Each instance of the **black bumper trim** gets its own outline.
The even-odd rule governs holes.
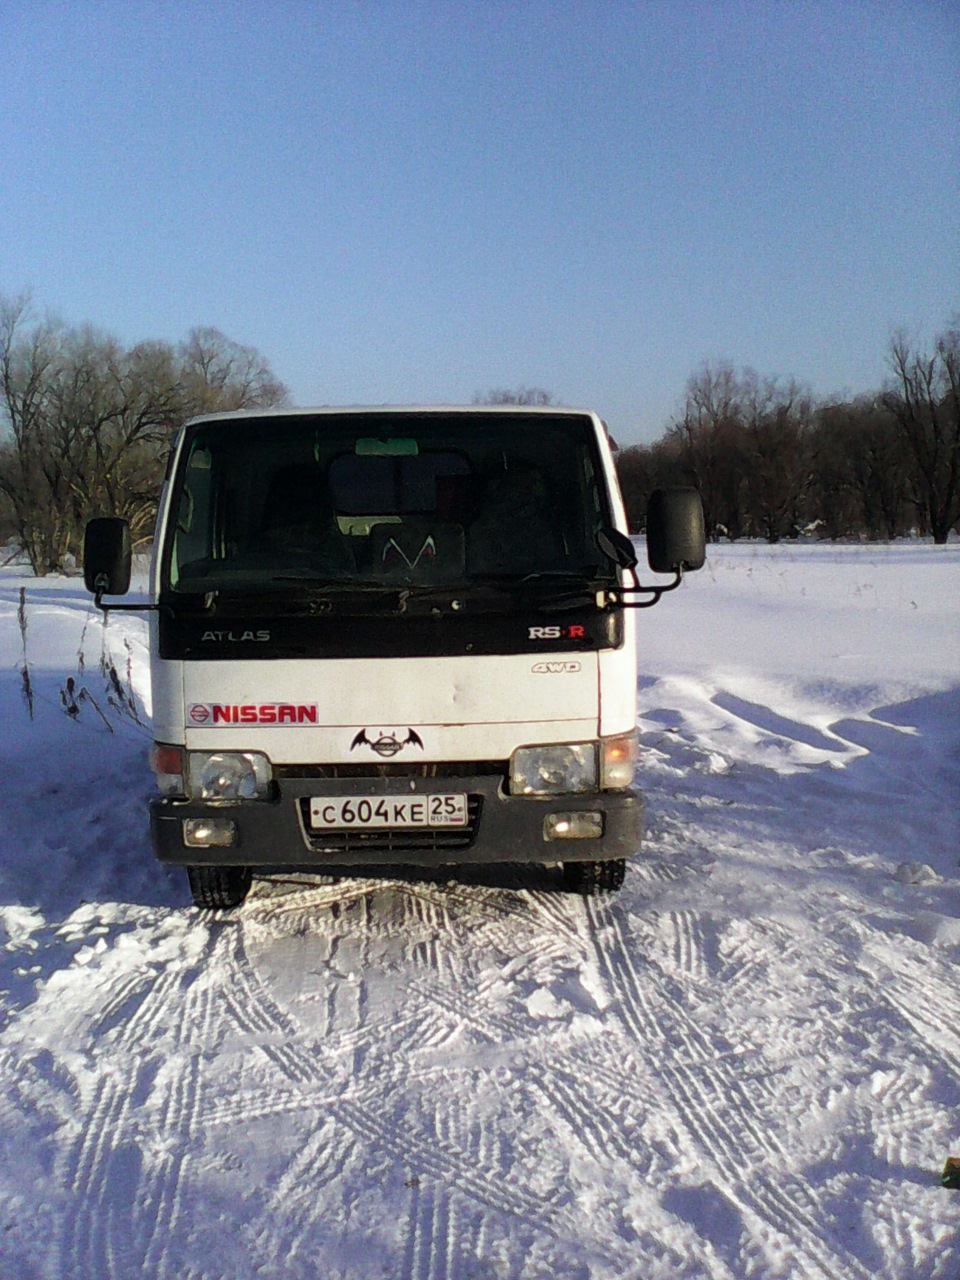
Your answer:
[[[351,840],[319,842],[306,828],[304,801],[313,796],[350,794],[359,797],[406,796],[448,792],[453,788],[451,778],[284,779],[273,801],[212,804],[156,798],[150,804],[150,823],[154,851],[161,862],[174,865],[239,865],[263,869],[296,868],[321,874],[329,867],[426,866],[592,861],[625,858],[639,851],[642,833],[643,800],[637,791],[583,793],[536,798],[506,795],[497,777],[474,775],[457,779],[456,789],[467,792],[478,815],[470,832],[441,832],[393,831],[358,840],[359,832],[350,832]],[[595,839],[545,841],[542,822],[548,813],[582,810],[603,813],[604,835]],[[230,817],[238,826],[238,843],[228,848],[187,848],[182,841],[183,818]]]

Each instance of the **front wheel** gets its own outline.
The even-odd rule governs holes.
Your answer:
[[[240,905],[247,895],[252,881],[252,869],[248,867],[222,866],[198,866],[186,868],[192,899],[196,906],[203,909],[229,909]]]
[[[621,887],[625,877],[626,859],[613,859],[593,862],[563,862],[563,878],[565,886],[568,890],[586,896],[590,896],[603,892],[617,892]]]

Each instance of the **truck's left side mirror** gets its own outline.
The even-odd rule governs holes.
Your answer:
[[[705,562],[705,526],[701,499],[698,491],[693,488],[668,488],[656,490],[652,493],[648,507],[646,533],[648,560],[651,570],[658,573],[675,573],[685,570],[699,570]]]
[[[94,594],[123,595],[129,590],[131,571],[131,542],[129,526],[126,520],[115,517],[101,517],[88,521],[85,532],[83,560],[85,587]]]

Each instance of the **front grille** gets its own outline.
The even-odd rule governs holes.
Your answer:
[[[467,801],[468,818],[467,827],[398,829],[392,828],[365,830],[349,829],[314,831],[310,828],[310,800],[307,796],[299,800],[301,823],[311,851],[325,855],[390,854],[414,854],[418,852],[440,852],[468,849],[474,842],[479,824],[483,796],[470,794]]]
[[[275,764],[272,769],[277,780],[290,779],[432,778],[442,777],[507,776],[508,763],[502,760],[473,761],[385,763],[379,764],[370,763],[358,764],[349,763],[333,764]]]

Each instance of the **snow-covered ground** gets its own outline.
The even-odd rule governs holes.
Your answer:
[[[259,881],[241,911],[217,919],[189,908],[184,877],[154,865],[145,828],[149,694],[142,622],[115,614],[105,635],[117,682],[99,672],[104,635],[78,580],[0,577],[0,1275],[6,1280],[329,1278],[412,1280],[674,1280],[678,1277],[957,1278],[960,1273],[960,1194],[937,1183],[946,1155],[960,1154],[960,545],[712,547],[706,569],[641,618],[638,719],[649,834],[619,897],[587,901],[560,892],[549,870],[461,876],[460,882]],[[33,715],[27,716],[18,605],[22,585]]]

